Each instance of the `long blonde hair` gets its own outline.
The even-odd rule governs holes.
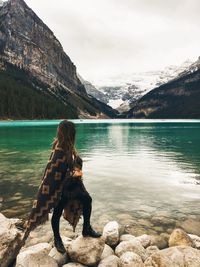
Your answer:
[[[54,149],[56,145],[57,146],[63,149],[66,154],[67,160],[68,165],[71,170],[73,167],[73,156],[77,156],[77,152],[75,148],[75,141],[76,131],[75,126],[73,122],[66,120],[62,120],[64,121],[61,121],[57,128],[57,134],[55,140],[54,138],[53,147]]]

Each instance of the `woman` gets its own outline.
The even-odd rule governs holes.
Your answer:
[[[82,235],[97,238],[102,235],[94,231],[90,224],[90,219],[92,207],[92,198],[86,190],[82,181],[82,160],[78,155],[75,148],[75,137],[76,133],[74,124],[64,119],[59,125],[57,129],[57,136],[54,141],[51,154],[44,173],[41,184],[38,191],[37,198],[33,203],[32,211],[26,224],[26,229],[24,239],[25,240],[33,229],[40,224],[44,223],[48,218],[49,211],[53,208],[53,215],[51,221],[51,223],[54,235],[54,242],[55,246],[60,253],[65,253],[65,249],[59,232],[59,226],[60,218],[64,209],[64,218],[72,225],[74,230],[82,213],[83,217],[83,226]]]

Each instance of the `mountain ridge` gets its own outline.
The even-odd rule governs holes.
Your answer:
[[[154,89],[149,92],[136,102],[134,106],[127,112],[124,113],[124,116],[130,118],[180,118],[187,119],[200,118],[200,68],[198,67],[194,69],[190,68],[186,71],[182,73],[174,79]],[[199,66],[196,61],[193,66]]]
[[[189,69],[192,64],[194,64],[193,60],[186,59],[182,64],[178,65],[170,65],[161,70],[153,71],[138,72],[134,73],[117,75],[109,78],[104,81],[98,80],[100,81],[95,84],[97,92],[96,90],[90,91],[90,87],[88,90],[93,96],[95,96],[102,101],[110,105],[115,108],[120,112],[128,111],[134,104],[134,102],[138,100],[147,93],[157,87],[161,85],[166,83],[171,80],[174,79],[183,72]]]

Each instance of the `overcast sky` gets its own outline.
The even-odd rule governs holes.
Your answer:
[[[70,57],[77,67],[78,72],[85,78],[93,82],[101,76],[102,78],[118,74],[152,70],[158,70],[173,64],[177,65],[188,59],[196,60],[200,54],[200,0],[58,0],[54,1],[46,0],[26,0],[26,2],[49,27],[54,33],[61,43],[65,51]]]

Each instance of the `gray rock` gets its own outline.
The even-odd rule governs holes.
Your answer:
[[[53,258],[57,263],[59,267],[67,263],[68,261],[67,253],[61,254],[63,253],[59,253],[55,247],[53,248],[52,248],[49,254],[49,256]]]
[[[26,247],[28,247],[36,245],[39,243],[50,243],[52,239],[52,229],[51,231],[47,231],[44,236],[42,233],[43,232],[38,232],[37,235],[34,233],[34,231],[30,233],[30,235],[26,241],[25,246]]]
[[[20,251],[19,255],[17,256],[24,254],[22,255],[31,254],[38,254],[36,253],[48,254],[52,248],[52,246],[48,243],[40,243],[32,246],[30,246],[26,248],[23,247]]]
[[[62,266],[63,267],[88,267],[79,263],[75,263],[71,262],[69,263],[68,263]]]
[[[101,256],[101,260],[112,255],[114,255],[114,252],[112,248],[106,244],[105,245],[105,246]]]
[[[15,225],[15,221],[11,220],[7,218],[2,214],[0,212],[0,266],[3,267],[7,267],[16,257],[21,247],[22,232],[17,229]]]
[[[183,245],[194,247],[195,246],[193,241],[187,233],[181,229],[176,229],[171,233],[168,243],[169,243],[169,247]]]
[[[140,236],[135,237],[134,235],[127,234],[123,234],[125,235],[120,236],[120,242],[125,241],[137,240],[141,243],[144,248],[145,248],[151,245],[151,236],[144,234]]]
[[[155,253],[159,251],[159,248],[156,246],[150,246],[146,248],[146,252],[147,256],[148,257]]]
[[[70,244],[71,244],[72,240],[72,239],[65,236],[61,236],[64,246],[66,250],[67,252]]]
[[[122,255],[120,258],[119,266],[122,267],[143,267],[143,262],[140,256],[137,254],[133,252],[127,252],[123,254]]]
[[[117,246],[115,250],[115,254],[119,257],[126,252],[133,252],[137,254],[141,257],[143,261],[146,259],[146,252],[144,248],[138,240],[131,240],[129,241],[123,241]]]
[[[137,240],[141,243],[144,248],[148,248],[146,247],[150,246],[151,242],[151,236],[144,234],[143,235],[136,237],[136,241]]]
[[[128,241],[136,239],[135,238],[135,236],[130,234],[124,234],[120,236],[120,242],[124,241]]]
[[[106,244],[112,247],[112,246],[116,246],[118,244],[119,240],[119,226],[117,222],[116,221],[112,221],[108,223],[107,223],[104,228],[103,231],[103,236],[105,239]]]
[[[31,266],[29,267],[35,266],[33,267],[37,266],[39,267],[42,263],[43,265],[43,257],[44,259],[44,266],[48,266],[47,263],[50,266],[58,266],[54,259],[47,255],[50,251],[52,247],[51,246],[50,244],[46,243],[39,243],[39,244],[26,248],[22,248],[16,259],[16,267],[26,267]]]
[[[50,267],[58,267],[58,265],[55,260],[48,255],[40,253],[36,254],[29,254],[25,256],[27,257],[21,258],[20,259],[16,264],[16,267]]]
[[[112,255],[110,256],[105,258],[99,262],[98,267],[119,267],[119,259],[116,255]]]
[[[100,261],[101,256],[105,245],[105,240],[103,237],[99,238],[95,238],[79,236],[77,239],[73,240],[69,246],[68,251],[69,257],[75,262],[76,262],[89,266],[93,265]]]
[[[160,251],[153,254],[145,261],[144,266],[145,267],[150,267],[154,266],[159,267],[185,267],[183,266],[192,267],[199,267],[200,265],[200,251],[191,247],[185,246],[179,246],[175,247],[171,247],[166,249],[160,250]]]
[[[151,246],[156,246],[160,249],[163,249],[168,247],[168,240],[166,240],[166,238],[164,236],[160,235],[154,235],[156,236],[151,236]]]
[[[200,249],[200,237],[196,235],[190,234],[187,235],[192,239],[192,240],[194,244],[197,249]]]

